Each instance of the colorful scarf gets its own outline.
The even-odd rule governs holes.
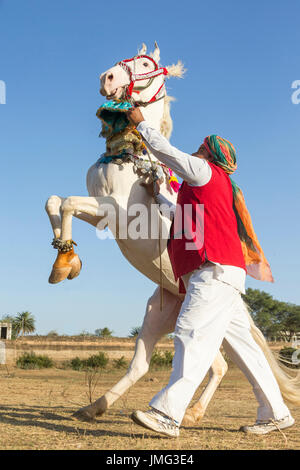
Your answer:
[[[249,212],[246,206],[243,194],[241,190],[235,182],[231,180],[233,192],[233,208],[236,216],[239,236],[241,241],[246,266],[248,274],[258,280],[274,282],[270,266],[260,245],[254,230]],[[204,143],[205,147],[213,158],[212,163],[220,167],[230,176],[237,168],[235,147],[230,142],[216,135],[211,135],[205,138]]]

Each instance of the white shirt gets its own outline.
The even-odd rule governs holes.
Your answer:
[[[148,125],[146,121],[142,121],[136,128],[141,135],[150,152],[160,161],[170,168],[191,186],[203,186],[209,182],[211,178],[212,172],[210,167],[206,160],[199,158],[183,152],[172,146],[166,138],[162,136],[159,132]],[[244,269],[235,266],[223,265],[213,262],[216,266],[214,273],[215,279],[231,285],[242,293],[245,293],[245,283],[246,273]],[[170,208],[170,215],[173,219],[177,205],[172,204],[164,195],[158,194],[157,201],[161,204],[167,204]]]

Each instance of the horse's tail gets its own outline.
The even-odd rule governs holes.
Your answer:
[[[266,358],[267,359],[280,388],[283,398],[290,403],[296,405],[300,405],[300,371],[296,372],[294,376],[291,375],[291,369],[284,365],[279,361],[276,358],[270,349],[265,338],[260,330],[256,327],[247,307],[247,309],[251,327],[251,333],[255,341],[260,347],[264,353]]]

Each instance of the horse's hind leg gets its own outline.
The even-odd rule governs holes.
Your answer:
[[[228,370],[228,366],[220,351],[216,357],[209,371],[209,381],[206,387],[202,393],[199,400],[190,408],[186,412],[184,418],[182,422],[183,425],[193,425],[200,421],[204,415],[206,411],[207,407],[213,396],[222,379]]]
[[[153,350],[156,343],[163,335],[170,333],[174,331],[176,321],[181,305],[180,299],[164,289],[164,307],[162,313],[160,310],[160,290],[158,286],[153,295],[148,301],[144,321],[136,342],[135,353],[127,372],[123,378],[100,398],[90,405],[78,410],[73,416],[81,420],[90,421],[96,417],[101,415],[119,398],[148,371]]]

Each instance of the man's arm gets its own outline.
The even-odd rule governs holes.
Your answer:
[[[166,217],[170,220],[172,221],[174,219],[176,210],[176,205],[174,204],[170,201],[163,195],[159,193],[156,197],[156,201],[159,205],[159,209],[162,215]]]
[[[149,183],[145,183],[143,182],[139,184],[144,187],[149,195],[153,197],[155,201],[159,206],[159,209],[163,216],[167,217],[168,218],[172,221],[174,218],[176,209],[176,205],[172,203],[172,202],[159,192],[160,188],[160,183],[156,182],[154,186],[153,182]]]
[[[172,146],[166,138],[161,135],[158,131],[152,128],[143,120],[137,127],[138,130],[150,151],[156,158],[174,171],[177,175],[183,179],[189,184],[195,186],[202,186],[208,183],[211,177],[211,169],[206,160],[198,158],[183,152]]]
[[[211,177],[211,169],[207,161],[185,153],[172,146],[167,139],[162,136],[159,132],[148,125],[139,109],[135,108],[134,110],[128,112],[128,117],[138,130],[151,153],[160,161],[170,168],[179,176],[185,180],[189,184],[195,186],[202,186],[208,183]]]

